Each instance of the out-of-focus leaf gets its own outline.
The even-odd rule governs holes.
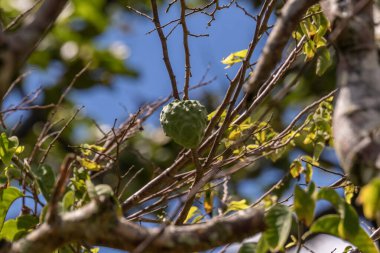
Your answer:
[[[338,231],[341,237],[348,240],[348,239],[353,238],[357,235],[358,232],[360,227],[359,222],[359,218],[354,208],[350,205],[345,202],[343,202],[343,212],[341,212],[341,221],[338,228]]]
[[[301,161],[297,159],[298,160],[293,161],[290,166],[290,173],[293,178],[299,178],[300,175],[303,169]]]
[[[62,200],[62,205],[63,211],[69,211],[72,206],[74,205],[75,201],[75,193],[72,191],[68,191],[64,196]]]
[[[246,203],[248,202],[244,199],[243,199],[239,201],[233,201],[229,202],[228,206],[227,207],[226,213],[230,212],[231,211],[235,211],[244,210],[248,208],[250,206]]]
[[[294,193],[295,197],[294,198],[294,209],[296,213],[299,220],[305,224],[305,225],[310,226],[313,220],[314,216],[315,205],[315,201],[313,197],[313,191],[304,191],[300,186],[296,185]]]
[[[289,207],[284,205],[278,204],[269,209],[266,215],[265,219],[267,226],[267,228],[263,235],[270,248],[275,251],[280,250],[284,245],[289,235],[292,223],[292,213]]]
[[[101,12],[102,8],[104,4],[104,0],[97,0],[89,2],[85,1],[75,0],[73,0],[74,7],[76,15],[90,23],[100,31],[104,30],[107,24],[107,15]]]
[[[9,241],[12,241],[17,240],[24,236],[29,232],[37,225],[39,221],[38,217],[30,215],[25,215],[17,218],[6,221],[0,233],[0,238],[3,238]]]
[[[267,253],[269,250],[270,249],[267,241],[264,237],[263,235],[262,235],[257,245],[256,250],[254,253]]]
[[[324,233],[339,237],[340,235],[338,229],[341,219],[338,215],[327,215],[320,218],[314,222],[310,229],[310,233]],[[353,237],[345,239],[358,248],[361,252],[370,253],[379,253],[374,243],[370,238],[368,234],[365,232],[363,228],[359,227],[357,234]]]
[[[310,183],[312,178],[313,172],[313,167],[310,163],[306,163],[305,170],[304,169],[305,179],[306,183]]]
[[[257,243],[243,243],[243,244],[240,248],[238,252],[239,253],[256,253],[257,247]]]
[[[206,213],[211,214],[213,210],[213,208],[214,194],[212,189],[209,189],[205,191],[204,196],[204,203],[203,203]]]
[[[17,199],[23,196],[22,192],[18,189],[14,187],[8,187],[10,188],[1,189],[0,192],[0,231],[2,229],[6,215],[13,202]]]
[[[319,54],[317,58],[316,70],[316,74],[319,76],[323,75],[326,71],[331,65],[332,63],[329,50],[325,47],[321,47],[320,49],[319,47]]]
[[[34,175],[36,179],[39,188],[42,194],[47,201],[49,201],[51,197],[52,192],[55,185],[55,175],[53,170],[50,166],[46,165],[42,165],[40,166],[32,167],[32,172]]]
[[[359,224],[359,218],[356,212],[353,207],[346,203],[333,189],[327,188],[322,188],[318,194],[318,199],[324,199],[330,202],[335,207],[339,214],[341,219],[338,227],[337,228],[338,234],[343,238],[347,240],[354,237],[358,232],[360,227]]]
[[[357,191],[357,187],[353,184],[351,183],[349,183],[345,185],[344,190],[345,195],[345,199],[348,204],[351,204],[351,201],[354,195]]]
[[[336,191],[330,188],[323,188],[319,190],[318,194],[318,198],[319,200],[322,199],[329,201],[335,208],[339,209],[341,205],[342,201],[342,200]]]
[[[89,170],[94,171],[99,171],[102,167],[98,164],[97,163],[90,160],[86,158],[80,158],[79,161],[83,167]]]
[[[314,145],[313,158],[316,161],[318,161],[320,156],[322,153],[324,149],[325,145],[323,142],[318,142]]]
[[[380,216],[380,179],[376,178],[362,188],[359,194],[358,201],[359,203],[363,205],[363,209],[365,217],[372,220],[379,216]]]
[[[17,153],[15,152],[22,152],[23,147],[21,151],[18,147],[19,147],[19,142],[17,137],[13,136],[8,138],[5,132],[0,133],[0,157],[2,161],[6,166],[10,165],[12,157]]]

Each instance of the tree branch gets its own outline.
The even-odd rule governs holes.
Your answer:
[[[35,50],[39,43],[50,29],[57,18],[62,11],[68,0],[45,0],[42,5],[36,13],[32,22],[13,33],[8,33],[2,32],[0,36],[0,99],[1,101],[8,88],[11,84],[11,79],[19,67],[23,65],[31,53]]]
[[[375,177],[380,176],[380,166],[379,162],[380,152],[379,136],[380,122],[380,103],[378,99],[380,95],[379,83],[380,77],[380,66],[373,25],[373,1],[369,0],[352,1],[343,1],[337,2],[328,0],[321,3],[325,12],[333,25],[333,31],[330,37],[334,44],[338,54],[337,75],[337,84],[340,88],[335,104],[333,120],[334,138],[334,147],[342,167],[350,175],[350,180],[359,185],[365,184]]]
[[[317,3],[317,0],[291,0],[286,2],[278,19],[269,37],[252,75],[246,84],[246,88],[248,101],[251,101],[256,92],[270,76],[276,66],[281,59],[283,51],[292,33],[295,29],[303,15],[309,7]]]
[[[130,251],[135,248],[148,237],[157,235],[160,230],[156,228],[148,229],[139,226],[123,218],[118,217],[118,208],[113,198],[103,195],[98,198],[93,200],[87,205],[77,210],[61,215],[60,220],[52,224],[45,223],[23,238],[13,243],[2,241],[0,243],[0,253],[26,253],[30,252],[49,253],[65,244],[79,241],[88,243],[94,245],[101,245]],[[215,218],[205,223],[186,226],[168,226],[147,248],[144,252],[187,252],[202,251],[226,244],[239,241],[265,230],[263,211],[255,209],[247,209],[247,210],[239,212],[232,216],[220,218]]]
[[[68,0],[45,0],[41,7],[39,9],[34,16],[33,21],[29,24],[21,28],[13,34],[9,35],[12,47],[16,54],[19,63],[17,64],[22,64],[27,58],[35,49],[38,44],[50,29],[57,18],[62,11]]]

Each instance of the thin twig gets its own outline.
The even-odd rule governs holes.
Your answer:
[[[161,27],[156,0],[151,0],[151,3],[153,15],[153,22],[155,26],[161,42],[161,44],[163,55],[164,62],[168,73],[170,78],[172,89],[172,94],[174,98],[180,100],[179,96],[177,86],[176,78],[174,74],[170,60],[169,55],[167,44],[165,36]]]

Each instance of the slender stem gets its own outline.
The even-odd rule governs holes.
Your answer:
[[[175,222],[175,225],[178,225],[183,224],[192,205],[194,201],[196,195],[194,194],[193,196],[189,196],[187,195],[185,202],[183,206],[184,206],[178,217]],[[198,151],[195,149],[191,149],[192,158],[196,168],[196,172],[194,181],[189,191],[190,192],[193,187],[199,182],[203,175],[203,170],[202,166],[199,161]]]
[[[181,0],[181,20],[180,22],[182,26],[183,32],[183,43],[185,54],[185,78],[184,91],[183,89],[184,94],[183,99],[185,100],[189,99],[188,91],[189,89],[189,85],[191,74],[191,73],[190,52],[188,43],[188,39],[189,33],[186,22],[186,5],[185,0]]]
[[[170,61],[169,55],[166,38],[163,32],[160,21],[158,11],[156,0],[151,0],[151,3],[153,15],[153,21],[160,39],[163,53],[163,59],[168,73],[170,78],[172,89],[172,94],[174,98],[179,100],[180,99],[178,91],[177,86],[176,78]]]

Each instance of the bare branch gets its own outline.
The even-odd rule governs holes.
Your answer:
[[[180,22],[182,26],[183,34],[183,43],[185,55],[185,82],[183,92],[184,94],[183,98],[184,100],[189,99],[188,91],[191,74],[190,53],[188,39],[189,33],[186,22],[186,15],[185,17],[186,11],[186,4],[185,0],[180,0],[181,6],[181,20]]]
[[[67,0],[45,0],[41,7],[39,9],[34,16],[34,20],[29,24],[23,27],[9,37],[11,44],[10,44],[13,50],[17,56],[18,65],[22,64],[30,54],[34,51],[38,44],[46,34],[48,30],[50,30],[55,21],[63,9],[67,2]]]
[[[305,12],[309,7],[319,2],[315,0],[289,0],[283,7],[281,14],[270,35],[259,59],[254,72],[246,85],[246,88],[248,96],[248,100],[251,100],[255,93],[264,83],[270,76],[273,70],[281,59],[283,51],[292,33],[296,27]]]
[[[160,39],[163,53],[163,57],[171,82],[172,90],[172,94],[175,99],[180,99],[179,96],[178,92],[176,79],[171,65],[168,50],[165,36],[162,30],[162,28],[160,23],[157,5],[156,0],[151,0],[151,4],[153,13],[153,21]]]

